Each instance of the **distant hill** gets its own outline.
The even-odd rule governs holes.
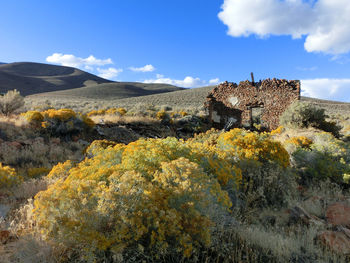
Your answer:
[[[68,67],[51,65],[47,64],[27,62],[19,62],[0,65],[0,92],[4,93],[9,90],[17,89],[23,95],[27,95],[44,92],[78,88],[88,84],[110,83],[111,81],[101,78],[89,73],[74,68]]]
[[[80,97],[94,99],[116,99],[147,95],[174,91],[184,89],[166,84],[149,84],[126,82],[113,82],[75,68],[40,63],[24,62],[15,62],[17,63],[0,64],[0,92],[4,93],[10,90],[16,89],[24,96],[36,94],[40,96],[71,97]]]
[[[0,62],[0,65],[6,64],[8,63]]]
[[[172,92],[184,89],[178,87],[166,84],[149,84],[133,82],[114,82],[110,83],[106,83],[84,87],[66,90],[57,91],[45,93],[35,94],[35,96],[39,97],[43,97],[68,98],[73,99],[75,98],[80,99],[84,98],[91,99],[113,100],[134,97],[143,96],[162,93]]]

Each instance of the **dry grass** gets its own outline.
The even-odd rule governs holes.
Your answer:
[[[151,124],[158,123],[160,122],[151,117],[147,116],[122,116],[111,114],[107,114],[105,115],[97,116],[93,116],[89,117],[97,124],[102,123],[144,123]]]

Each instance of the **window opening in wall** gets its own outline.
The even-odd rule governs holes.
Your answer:
[[[263,107],[253,107],[249,110],[251,110],[251,123],[252,125],[257,124],[257,125],[262,124],[262,117]]]

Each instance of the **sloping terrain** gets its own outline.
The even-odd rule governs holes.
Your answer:
[[[80,98],[99,99],[117,99],[138,96],[142,96],[159,93],[169,92],[184,89],[166,84],[149,84],[126,82],[113,82],[75,68],[38,63],[24,62],[16,62],[18,63],[0,64],[0,93],[5,93],[9,90],[17,89],[24,96],[36,94],[46,97],[58,97],[61,99],[82,97]]]
[[[110,83],[104,83],[96,85],[91,85],[84,87],[66,90],[45,93],[37,94],[34,96],[43,97],[52,97],[65,99],[66,98],[71,98],[94,99],[111,100],[134,97],[150,95],[152,94],[167,93],[179,90],[184,90],[181,88],[166,84],[149,84],[133,82],[112,82]]]
[[[196,88],[180,90],[181,91],[175,91],[170,93],[166,93],[154,95],[138,97],[122,99],[116,101],[115,103],[119,105],[123,105],[128,106],[126,105],[140,104],[165,105],[181,107],[196,107],[194,108],[202,107],[205,101],[208,94],[215,86],[208,86],[206,87]]]
[[[1,64],[0,67],[0,92],[4,93],[10,90],[17,89],[24,96],[37,93],[61,90],[77,88],[90,84],[110,83],[111,81],[107,80],[86,72],[73,68],[39,63],[25,62],[15,62],[17,63]]]
[[[307,97],[301,97],[302,102],[303,101],[307,101],[317,105],[322,108],[326,109],[329,112],[339,113],[344,112],[350,112],[350,103],[334,101],[318,99]]]
[[[207,86],[205,87],[195,88],[182,90],[169,93],[159,94],[155,95],[138,97],[122,99],[116,101],[116,104],[121,105],[131,105],[139,103],[147,104],[160,105],[165,105],[183,107],[202,107],[205,101],[208,94],[215,86]],[[350,112],[350,103],[341,102],[325,100],[317,99],[306,97],[301,96],[301,101],[305,101],[310,102],[319,106],[325,109],[329,112],[335,113],[340,112]]]

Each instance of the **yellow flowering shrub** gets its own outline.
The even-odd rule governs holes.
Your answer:
[[[179,110],[179,115],[183,117],[187,116],[189,114],[185,111],[181,110],[180,112]]]
[[[54,166],[46,177],[53,179],[66,178],[68,175],[69,170],[74,167],[74,163],[70,160],[66,160],[68,161],[61,163],[61,162]]]
[[[221,133],[220,131],[213,128],[203,133],[195,134],[193,138],[188,139],[188,142],[198,142],[205,145],[210,145],[212,146],[217,144],[218,137],[219,137]]]
[[[221,134],[218,139],[217,147],[225,153],[227,157],[234,157],[240,159],[250,159],[263,162],[270,161],[279,163],[282,167],[286,167],[290,165],[289,156],[288,152],[284,149],[280,142],[274,141],[270,138],[270,134],[266,133],[249,132],[242,129],[235,128],[228,132]]]
[[[162,110],[160,112],[159,110],[156,114],[156,118],[159,120],[163,120],[169,117],[169,116],[166,111]]]
[[[120,108],[116,109],[116,111],[117,112],[122,116],[124,116],[127,112],[125,108]]]
[[[35,123],[33,122],[40,123],[43,121],[44,117],[41,113],[42,112],[34,111],[28,111],[22,114],[22,116],[23,116],[31,123]]]
[[[10,187],[16,184],[18,184],[22,182],[22,177],[21,177],[16,173],[15,169],[10,167],[11,166],[4,166],[1,162],[0,165],[0,189],[3,188]]]
[[[282,133],[284,129],[284,127],[282,126],[277,127],[274,131],[273,129],[270,133],[272,135],[277,135]]]
[[[74,244],[86,249],[85,253],[89,254],[108,249],[116,253],[136,244],[140,244],[147,249],[161,252],[173,248],[189,257],[194,249],[199,246],[205,246],[210,244],[211,225],[215,224],[215,217],[219,211],[226,213],[231,204],[230,200],[226,192],[222,190],[219,183],[213,176],[209,176],[201,166],[197,157],[185,143],[174,138],[162,139],[142,140],[126,145],[118,144],[109,146],[101,141],[87,151],[94,153],[93,158],[87,158],[72,168],[68,165],[66,169],[61,166],[54,171],[55,177],[62,177],[46,191],[39,193],[35,198],[35,217],[45,236],[63,244]],[[58,175],[67,173],[68,177]]]
[[[102,109],[98,110],[93,110],[87,113],[88,118],[89,117],[93,116],[97,116],[106,114],[106,110],[105,109]]]
[[[236,190],[240,196],[241,203],[240,208],[243,214],[248,209],[255,207],[273,206],[278,207],[285,205],[285,197],[289,195],[288,189],[292,188],[295,178],[286,168],[289,164],[289,155],[279,142],[273,141],[270,133],[260,133],[237,129],[224,133],[213,129],[205,133],[196,135],[193,139],[187,140],[193,145],[203,145],[197,148],[199,152],[215,153],[210,155],[209,162],[212,167],[218,167],[214,172],[224,190],[230,191],[231,182],[235,182]],[[230,175],[229,171],[234,171],[235,176]],[[218,169],[220,166],[227,169]],[[238,196],[235,192],[232,196]],[[249,201],[254,199],[254,203]]]
[[[313,141],[308,138],[304,136],[299,136],[297,137],[293,137],[285,141],[285,144],[291,144],[297,146],[295,147],[310,148],[313,142]]]
[[[88,117],[88,116],[84,114],[80,114],[80,117],[84,124],[88,127],[93,128],[95,125],[94,121]]]
[[[91,157],[95,156],[102,151],[108,147],[112,147],[118,144],[118,143],[112,141],[104,140],[96,140],[94,141],[93,141],[85,151],[85,152],[87,155],[87,156]]]
[[[73,110],[69,109],[61,109],[57,110],[53,109],[49,109],[41,113],[43,114],[44,118],[51,119],[58,119],[62,121],[66,121],[68,120],[76,117],[76,113]]]
[[[107,115],[105,114],[113,115],[117,113],[122,116],[124,116],[127,112],[128,111],[124,108],[108,108],[110,109],[105,109],[93,110],[88,113],[87,114],[88,117],[94,116]]]
[[[140,139],[127,145],[101,140],[93,142],[86,150],[86,158],[78,164],[73,164],[68,161],[53,168],[48,177],[59,179],[46,190],[36,195],[34,213],[36,221],[44,236],[62,245],[75,248],[92,257],[107,251],[114,253],[122,253],[139,246],[143,248],[144,253],[167,253],[174,250],[189,258],[195,249],[210,245],[212,226],[220,222],[220,216],[229,213],[233,198],[240,198],[234,191],[240,191],[244,194],[258,189],[259,183],[251,183],[249,190],[246,184],[250,179],[262,183],[268,171],[278,170],[273,179],[269,178],[264,184],[267,203],[272,202],[278,197],[283,200],[284,179],[280,180],[281,174],[285,174],[285,168],[289,163],[289,156],[279,143],[272,141],[269,134],[260,134],[237,129],[226,133],[211,130],[186,141],[170,137],[165,139]],[[274,185],[273,190],[266,190],[270,185]],[[247,162],[255,162],[254,170],[252,165]],[[285,178],[290,178],[288,173]],[[251,172],[256,173],[256,177]]]
[[[105,114],[113,115],[117,112],[117,108],[110,108],[106,110],[105,109]]]
[[[81,113],[77,113],[70,109],[61,109],[57,110],[53,109],[49,109],[43,112],[35,111],[29,111],[23,114],[24,117],[28,122],[30,124],[40,128],[44,131],[51,133],[53,135],[65,135],[69,134],[78,133],[91,128],[95,125],[93,121],[87,116]]]

